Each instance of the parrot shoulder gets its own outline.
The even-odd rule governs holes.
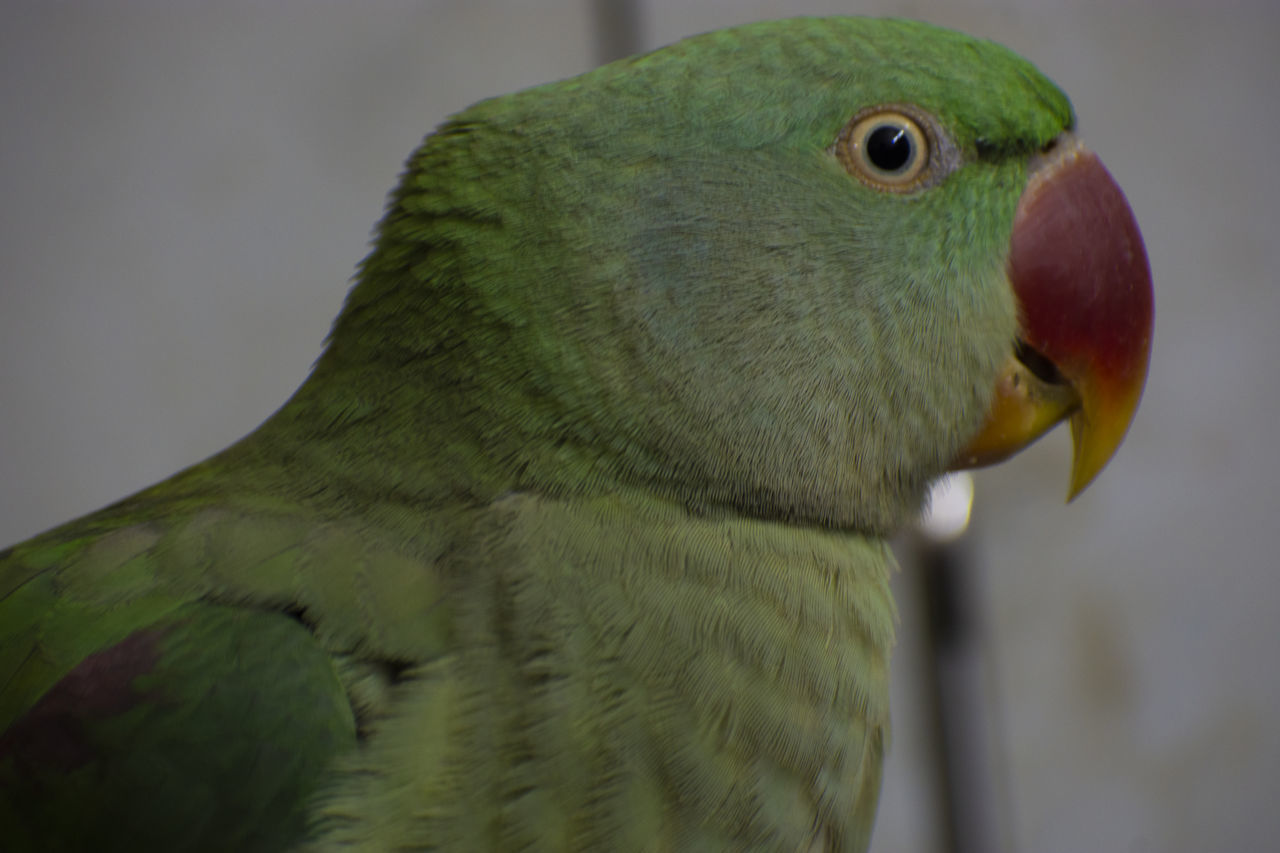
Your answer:
[[[439,654],[445,629],[436,576],[420,548],[377,525],[325,520],[295,507],[200,502],[160,507],[148,498],[145,515],[124,503],[0,552],[0,788],[6,805],[0,816],[6,832],[44,837],[48,826],[78,845],[115,826],[117,836],[183,847],[182,838],[235,850],[289,843],[303,833],[308,802],[336,755],[356,745],[364,721],[375,716],[401,669]],[[69,825],[64,819],[73,804],[79,819]]]

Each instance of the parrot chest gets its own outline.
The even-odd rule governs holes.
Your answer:
[[[887,725],[887,666],[894,614],[887,587],[890,559],[884,544],[748,521],[695,519],[677,507],[612,499],[563,503],[516,494],[496,503],[443,565],[453,636],[452,651],[408,673],[383,721],[350,763],[322,813],[351,818],[333,840],[377,835],[418,844],[484,838],[501,849],[710,849],[747,845],[783,849],[863,849],[873,816]]]

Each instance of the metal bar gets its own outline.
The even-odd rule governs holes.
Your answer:
[[[1000,831],[1001,804],[998,768],[998,732],[993,721],[995,698],[990,694],[990,662],[983,658],[981,614],[972,551],[966,535],[972,501],[972,479],[957,479],[935,489],[930,502],[930,514],[919,526],[911,542],[911,572],[916,575],[916,589],[925,620],[921,666],[934,761],[940,842],[945,853],[992,853],[1006,848],[1008,837]]]
[[[595,24],[596,51],[598,60],[602,64],[640,52],[644,47],[641,29],[641,14],[637,0],[592,0],[591,6]]]

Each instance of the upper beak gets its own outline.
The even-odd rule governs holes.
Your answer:
[[[1069,500],[1079,494],[1097,475],[1118,448],[1135,413],[1146,378],[1153,326],[1153,294],[1149,267],[1138,226],[1122,192],[1094,154],[1083,147],[1072,135],[1066,134],[1032,163],[1030,178],[1016,209],[1007,273],[1019,306],[1019,336],[1000,374],[986,423],[954,461],[953,468],[974,467],[998,462],[1026,446],[1063,419],[1070,417],[1074,448]]]

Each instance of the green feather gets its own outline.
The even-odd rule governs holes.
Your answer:
[[[904,523],[981,417],[1017,320],[1003,265],[1029,158],[1073,123],[1068,101],[1026,62],[993,44],[912,22],[800,18],[711,33],[559,83],[483,102],[450,119],[413,154],[323,355],[305,385],[256,432],[219,455],[133,497],[0,553],[0,834],[34,849],[75,849],[87,840],[121,849],[451,848],[470,849],[864,849],[871,833],[888,724],[887,675],[894,620],[885,535]],[[850,117],[873,104],[908,104],[935,117],[961,164],[939,184],[908,196],[878,192],[848,175],[830,149]]]

